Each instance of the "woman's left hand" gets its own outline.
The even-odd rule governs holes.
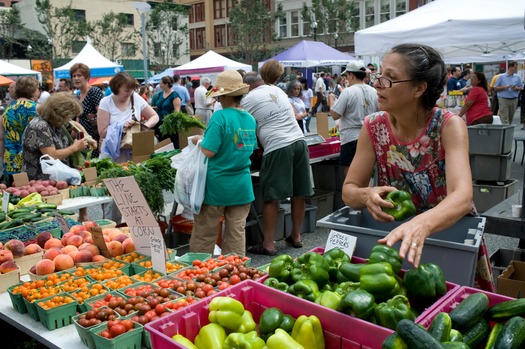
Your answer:
[[[137,122],[134,120],[129,120],[125,122],[124,127],[127,128],[128,128],[134,125]]]
[[[419,265],[423,250],[425,240],[430,234],[430,233],[424,224],[420,223],[421,219],[414,217],[412,219],[404,223],[390,232],[388,235],[378,241],[378,243],[386,244],[391,247],[398,241],[402,240],[399,253],[402,258],[407,258],[408,262],[416,267]]]

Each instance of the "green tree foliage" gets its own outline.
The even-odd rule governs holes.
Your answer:
[[[183,45],[189,32],[188,27],[184,20],[188,15],[188,7],[183,5],[174,4],[169,0],[164,0],[163,2],[155,3],[150,3],[152,9],[146,22],[148,55],[153,63],[163,68],[174,65],[177,60],[182,56],[188,53],[189,48]]]
[[[0,57],[4,59],[13,57],[13,51],[15,44],[20,44],[20,33],[22,26],[21,18],[20,17],[20,12],[16,8],[16,6],[13,6],[12,10],[0,11]]]
[[[272,56],[279,50],[278,43],[279,39],[275,31],[275,21],[284,16],[282,4],[277,4],[277,7],[273,13],[266,5],[267,1],[255,0],[238,0],[229,11],[230,28],[233,34],[234,41],[233,45],[237,45],[232,52],[234,59],[253,65]]]
[[[354,1],[340,0],[313,0],[310,7],[304,2],[301,14],[303,21],[311,23],[315,21],[317,24],[317,36],[318,40],[332,46],[340,46],[349,44],[353,42],[353,33],[359,29],[358,9],[355,5]]]
[[[93,23],[93,30],[90,36],[93,40],[93,45],[107,58],[113,61],[119,58],[125,58],[134,57],[140,41],[140,33],[132,26],[127,25],[127,18],[125,14],[120,13],[118,14],[112,11],[103,15],[102,19]],[[127,50],[123,50],[121,43],[127,43],[129,45]]]

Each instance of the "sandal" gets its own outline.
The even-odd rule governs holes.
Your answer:
[[[293,241],[292,236],[288,236],[285,240],[285,243],[295,248],[302,248],[303,246],[303,242],[301,241],[297,242]]]
[[[250,247],[247,249],[247,252],[260,255],[274,256],[277,254],[276,250],[271,251],[266,249],[262,244],[258,244]]]

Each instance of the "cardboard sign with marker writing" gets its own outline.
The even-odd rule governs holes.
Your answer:
[[[93,240],[93,244],[97,246],[100,252],[100,254],[107,258],[111,257],[102,233],[102,228],[98,227],[92,227],[88,230],[91,232]]]
[[[331,230],[329,234],[325,248],[325,252],[331,249],[335,248],[339,248],[345,252],[348,256],[352,257],[355,250],[357,239],[356,237],[351,235],[333,230]]]
[[[152,262],[152,266],[153,270],[155,270],[164,274],[167,274],[166,267],[166,250],[163,238],[160,238],[154,235],[150,235],[151,255]]]
[[[65,219],[62,215],[57,213],[55,216],[55,218],[57,221],[63,233],[64,234],[68,233],[70,229]]]
[[[147,203],[134,177],[122,177],[103,180],[112,197],[129,229],[137,252],[148,255],[151,255],[150,236],[155,236],[163,241],[163,237],[157,221]]]

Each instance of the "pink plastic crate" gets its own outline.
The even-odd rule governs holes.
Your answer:
[[[301,315],[315,315],[320,319],[324,332],[326,348],[339,349],[380,348],[385,338],[394,332],[392,330],[340,313],[282,292],[251,280],[246,280],[215,295],[204,299],[197,303],[154,321],[145,325],[146,330],[150,332],[151,336],[152,348],[159,349],[184,348],[173,341],[171,337],[176,334],[181,334],[193,341],[201,327],[209,323],[208,318],[208,305],[215,296],[230,296],[242,302],[247,310],[252,313],[253,317],[257,322],[264,309],[272,307],[276,307],[285,313],[297,317]]]
[[[445,312],[449,313],[453,309],[466,298],[470,295],[476,293],[484,293],[488,296],[489,300],[489,307],[515,298],[505,296],[489,292],[484,291],[479,289],[463,286],[458,289],[454,294],[449,297],[437,307],[433,307],[432,311],[428,312],[424,319],[417,322],[422,325],[427,329],[437,314],[441,312]]]

